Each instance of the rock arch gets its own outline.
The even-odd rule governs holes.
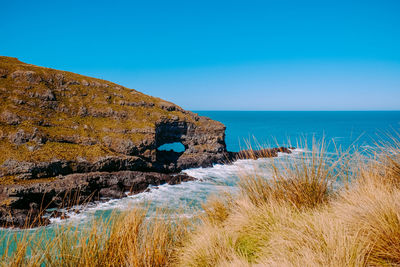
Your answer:
[[[218,122],[216,122],[204,117],[199,117],[198,123],[176,120],[163,120],[156,125],[155,136],[155,145],[157,148],[162,145],[170,143],[178,142],[182,143],[185,148],[185,152],[157,151],[156,160],[158,167],[167,171],[178,171],[185,168],[196,167],[202,167],[211,166],[213,163],[222,161],[226,155],[225,134],[225,126]]]

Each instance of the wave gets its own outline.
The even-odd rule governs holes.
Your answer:
[[[248,159],[238,160],[230,164],[216,164],[211,167],[186,169],[183,172],[195,178],[195,180],[186,182],[176,185],[165,184],[158,186],[149,186],[149,189],[144,192],[133,195],[128,195],[124,198],[96,202],[85,205],[76,206],[72,209],[66,210],[59,210],[67,216],[67,219],[54,218],[50,218],[51,224],[78,223],[84,223],[94,217],[107,216],[111,216],[112,211],[119,211],[128,210],[138,204],[149,203],[150,210],[156,210],[157,207],[167,207],[173,209],[179,209],[183,210],[183,216],[192,216],[195,211],[200,209],[201,205],[207,198],[210,194],[214,194],[223,191],[235,192],[237,189],[236,185],[241,175],[250,175],[256,173],[260,173],[261,168],[265,174],[265,167],[273,158],[261,158],[256,160]],[[292,154],[282,153],[278,153],[278,157],[289,157],[305,151],[301,149],[293,149]],[[73,212],[79,209],[79,213]]]

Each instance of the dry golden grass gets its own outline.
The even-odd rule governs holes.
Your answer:
[[[171,262],[176,260],[173,256],[175,249],[186,235],[188,227],[187,220],[172,218],[172,214],[165,209],[157,211],[154,217],[148,218],[148,209],[143,207],[136,207],[128,212],[113,216],[112,220],[94,220],[84,229],[68,225],[59,226],[54,233],[39,232],[30,236],[28,231],[20,237],[15,237],[9,240],[9,244],[13,243],[18,245],[12,250],[3,252],[0,266],[168,266]]]
[[[333,159],[324,153],[324,146],[314,144],[311,150],[286,160],[274,159],[269,167],[241,177],[238,193],[226,193],[210,198],[203,208],[204,212],[192,220],[171,220],[176,215],[162,210],[150,219],[146,217],[147,210],[137,207],[110,222],[94,221],[90,228],[82,232],[72,227],[61,228],[52,239],[44,236],[33,251],[28,252],[28,246],[33,241],[23,237],[18,243],[18,249],[7,258],[2,258],[3,266],[39,266],[44,263],[51,266],[247,266],[400,266],[400,146],[398,141],[375,151],[369,159],[357,154],[352,154],[352,159],[343,154]]]
[[[311,153],[301,154],[296,160],[275,162],[270,168],[272,179],[267,179],[261,174],[256,172],[249,176],[243,176],[239,185],[241,193],[235,197],[214,199],[205,206],[206,213],[199,226],[180,250],[180,266],[400,266],[400,191],[399,158],[400,146],[396,142],[390,146],[385,145],[380,151],[376,151],[373,159],[368,161],[356,154],[351,160],[345,155],[340,156],[333,161],[325,155],[323,146],[313,146]],[[333,189],[335,182],[341,179],[342,187]],[[350,174],[352,181],[350,187],[346,184]],[[209,210],[215,210],[214,216]]]
[[[297,208],[312,208],[327,202],[329,195],[332,191],[332,183],[340,176],[340,170],[336,167],[340,162],[341,158],[333,161],[325,155],[325,150],[324,145],[313,144],[311,151],[306,153],[300,153],[296,160],[283,161],[279,160],[275,161],[268,167],[271,174],[268,180],[261,171],[256,172],[249,178],[246,174],[241,180],[239,186],[243,195],[249,199],[254,205],[259,205],[271,199],[288,202]]]

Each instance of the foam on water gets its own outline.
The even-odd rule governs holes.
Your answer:
[[[120,211],[127,210],[138,204],[145,203],[150,203],[150,209],[154,211],[157,207],[176,208],[181,208],[188,217],[201,207],[201,203],[205,201],[210,194],[214,194],[223,191],[233,192],[237,189],[236,185],[241,175],[250,175],[256,172],[259,174],[261,168],[263,174],[267,175],[265,167],[272,159],[270,158],[262,158],[255,160],[238,160],[231,164],[216,164],[212,167],[206,168],[196,168],[184,170],[183,172],[197,179],[176,185],[172,185],[166,184],[158,186],[149,186],[150,191],[132,195],[128,195],[124,198],[92,203],[87,205],[74,207],[74,210],[79,210],[79,214],[72,211],[64,210],[62,211],[70,218],[62,220],[59,218],[51,218],[50,220],[53,224],[76,223],[84,223],[94,217],[107,216],[111,216],[112,211]],[[288,157],[289,155],[285,153],[278,153],[278,157]],[[292,156],[304,150],[298,149],[294,149]]]

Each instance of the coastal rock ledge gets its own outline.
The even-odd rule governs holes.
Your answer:
[[[75,202],[90,201],[98,199],[123,197],[126,190],[135,193],[145,190],[147,186],[168,183],[173,184],[193,179],[185,174],[178,174],[182,169],[196,167],[205,167],[234,158],[236,154],[227,152],[225,142],[225,126],[221,123],[185,110],[174,104],[104,80],[84,76],[69,72],[46,68],[24,63],[15,58],[0,56],[0,217],[0,226],[28,227],[47,224],[48,220],[41,217],[40,211],[44,208],[76,205],[65,200],[67,196],[74,196]],[[185,147],[185,152],[163,151],[158,149],[161,145],[179,142]]]

